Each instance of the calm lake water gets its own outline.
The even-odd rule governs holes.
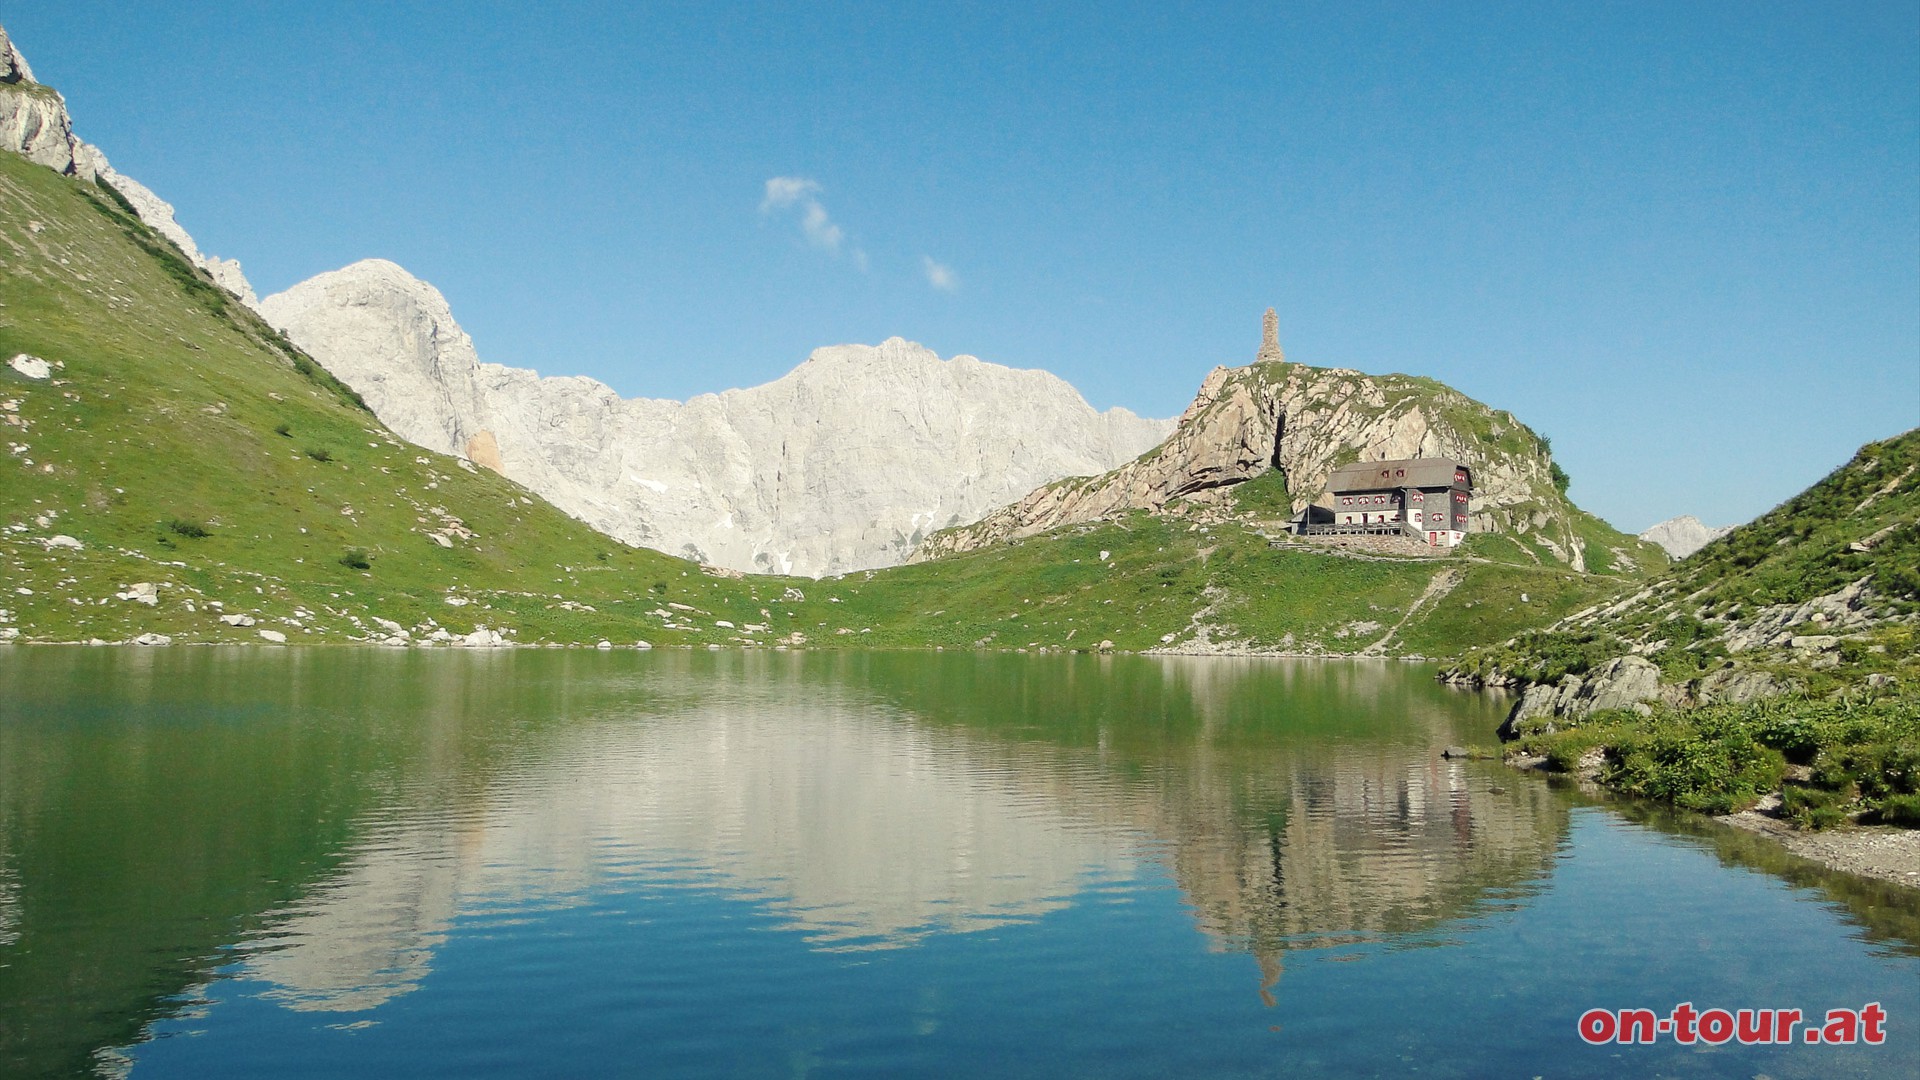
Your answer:
[[[1502,703],[1441,688],[1427,669],[1381,662],[934,654],[0,648],[0,1074],[28,1076],[1091,1076],[1920,1076],[1920,904],[1913,893],[1822,871],[1730,829],[1582,796],[1492,764],[1442,761],[1448,743],[1489,746]],[[1589,1006],[1668,1008],[1678,1003],[1816,1011],[1880,1001],[1891,1019],[1880,1047],[1585,1046],[1574,1023]]]

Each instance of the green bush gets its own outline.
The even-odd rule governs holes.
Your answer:
[[[323,447],[308,447],[304,451],[307,456],[317,462],[325,463],[334,460],[331,451]]]
[[[1784,815],[1804,827],[1818,829],[1830,827],[1845,819],[1844,807],[1854,801],[1850,793],[1790,783],[1782,789],[1782,810]]]
[[[282,422],[273,429],[276,434],[285,437],[290,437],[291,433],[291,428],[289,423]]]
[[[1920,743],[1902,742],[1874,742],[1861,745],[1835,747],[1822,752],[1815,768],[1815,779],[1835,788],[1856,784],[1864,797],[1874,800],[1888,796],[1920,794]]]
[[[210,535],[210,530],[202,523],[188,519],[176,518],[168,521],[165,526],[174,534],[188,538],[204,538]]]
[[[350,548],[339,559],[340,564],[351,569],[360,570],[370,570],[371,562],[369,553],[364,548]]]
[[[1911,828],[1920,828],[1920,795],[1896,795],[1883,798],[1876,808],[1874,815],[1879,822]]]
[[[1690,723],[1667,714],[1643,729],[1626,731],[1615,746],[1603,778],[1626,791],[1698,811],[1722,814],[1752,806],[1760,796],[1777,788],[1784,774],[1786,762],[1780,752],[1759,743],[1741,726],[1718,717],[1706,717],[1704,723]]]

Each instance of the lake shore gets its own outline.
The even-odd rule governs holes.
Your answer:
[[[1764,797],[1754,808],[1727,815],[1700,815],[1709,820],[1770,839],[1790,853],[1835,870],[1884,881],[1920,891],[1920,830],[1881,825],[1854,825],[1828,830],[1807,830],[1778,817],[1781,799],[1777,792]],[[1544,756],[1516,752],[1505,755],[1505,764],[1518,770],[1566,776],[1591,789],[1618,798],[1632,798],[1601,786],[1596,779],[1603,759],[1599,751],[1593,751],[1583,758],[1574,773],[1559,773],[1549,768]]]
[[[1794,854],[1836,869],[1920,890],[1920,830],[1882,825],[1861,825],[1818,831],[1804,829],[1778,818],[1780,796],[1769,795],[1754,808],[1729,815],[1716,816],[1713,820],[1773,839]]]

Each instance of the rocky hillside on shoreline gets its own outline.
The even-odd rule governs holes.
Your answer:
[[[1783,835],[1856,823],[1920,827],[1920,503],[1920,429],[1864,446],[1850,462],[1772,512],[1731,532],[1646,584],[1489,649],[1474,651],[1442,677],[1472,685],[1500,685],[1523,691],[1500,731],[1512,763],[1581,775],[1615,790],[1713,814],[1734,814],[1733,824]],[[1812,853],[1862,848],[1888,854],[1862,861],[1866,871],[1914,885],[1920,854],[1911,834],[1894,831],[1846,845],[1797,844]]]
[[[1738,528],[1636,589],[1494,649],[1473,653],[1448,674],[1456,681],[1521,690],[1508,731],[1541,730],[1606,709],[1736,703],[1798,691],[1831,691],[1842,684],[1875,679],[1878,686],[1894,678],[1881,658],[1906,656],[1920,615],[1920,433],[1920,429],[1863,447],[1848,464],[1754,522]]]

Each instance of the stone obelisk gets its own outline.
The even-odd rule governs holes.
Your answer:
[[[1277,338],[1277,315],[1275,309],[1270,307],[1265,312],[1263,319],[1263,331],[1262,342],[1256,359],[1256,363],[1284,363],[1285,357]]]

